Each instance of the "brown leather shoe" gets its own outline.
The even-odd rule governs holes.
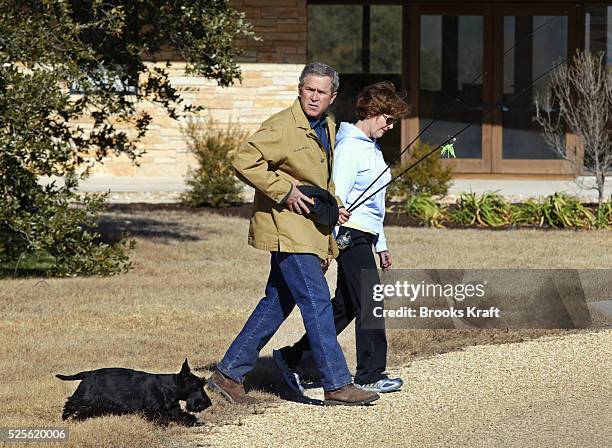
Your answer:
[[[220,394],[231,403],[238,404],[255,404],[256,400],[252,397],[247,396],[242,384],[227,377],[218,371],[215,371],[211,377],[207,382],[208,388]]]
[[[375,393],[367,391],[357,387],[353,384],[349,384],[339,389],[332,391],[325,391],[324,396],[324,406],[341,405],[366,405],[380,398],[379,395]]]

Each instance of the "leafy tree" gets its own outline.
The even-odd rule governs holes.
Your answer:
[[[78,182],[88,175],[92,166],[108,155],[124,155],[135,161],[144,152],[135,145],[146,133],[152,117],[138,108],[138,103],[148,101],[164,108],[172,118],[200,110],[182,101],[178,90],[172,86],[166,69],[144,61],[156,61],[155,55],[172,54],[186,61],[188,73],[214,79],[222,86],[231,85],[241,74],[233,58],[240,52],[232,44],[235,37],[252,35],[251,28],[242,15],[224,0],[0,0],[0,266],[15,265],[26,255],[37,252],[53,256],[52,272],[56,274],[108,274],[128,269],[129,263],[125,250],[119,245],[103,245],[90,229],[105,202],[104,198],[86,197],[73,192]],[[65,178],[65,184],[38,185],[40,176],[57,176]]]

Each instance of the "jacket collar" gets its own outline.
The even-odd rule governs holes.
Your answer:
[[[291,111],[292,113],[297,127],[302,128],[307,130],[310,129],[310,124],[301,106],[300,100],[298,96],[291,107]]]
[[[316,132],[311,128],[310,123],[303,110],[298,96],[290,108],[295,121],[297,127],[305,130],[307,134],[312,138],[317,139]],[[333,154],[333,149],[335,145],[336,134],[335,129],[335,122],[327,115],[325,120],[329,131],[330,142],[330,146]]]
[[[297,127],[307,130],[311,129],[311,125],[302,108],[300,101],[298,96],[291,107],[291,111],[292,113]],[[336,125],[327,114],[325,120],[328,127]]]

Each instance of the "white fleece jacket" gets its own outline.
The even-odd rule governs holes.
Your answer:
[[[370,139],[358,128],[350,123],[342,122],[337,133],[334,154],[333,178],[336,189],[336,194],[341,198],[347,209],[354,203],[360,203],[367,197],[391,180],[391,174],[388,169],[365,194],[361,195],[364,191],[387,167],[380,148],[375,139]],[[349,221],[344,225],[353,226],[379,236],[375,248],[378,253],[387,250],[386,240],[383,227],[385,212],[385,199],[386,187],[353,211]]]

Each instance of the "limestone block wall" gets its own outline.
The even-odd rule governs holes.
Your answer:
[[[240,64],[244,80],[231,87],[220,88],[215,82],[199,77],[185,76],[183,64],[175,63],[169,71],[172,83],[178,88],[187,89],[182,95],[186,102],[206,107],[203,117],[212,117],[221,124],[231,121],[250,132],[254,132],[267,117],[291,105],[297,97],[297,83],[303,64],[288,64],[248,63]],[[135,166],[127,157],[108,157],[93,170],[93,174],[109,176],[184,176],[189,165],[195,162],[188,149],[187,139],[183,132],[185,120],[174,120],[168,117],[162,109],[149,103],[141,103],[140,108],[146,110],[153,118],[149,131],[138,146],[147,152],[139,160],[139,166]]]

